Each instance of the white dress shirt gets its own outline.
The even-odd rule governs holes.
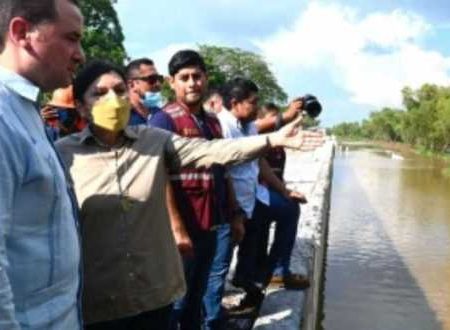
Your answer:
[[[252,215],[255,205],[257,199],[264,204],[269,206],[269,191],[265,186],[260,184],[258,179],[259,173],[259,165],[258,160],[254,160],[239,165],[229,166],[229,175],[232,179],[233,185],[238,203],[245,212],[248,218],[252,218]],[[241,123],[229,110],[223,110],[217,115],[221,125],[224,138],[238,138],[247,136],[258,135],[256,125],[252,122],[244,126]]]

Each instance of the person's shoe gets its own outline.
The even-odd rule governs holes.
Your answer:
[[[309,287],[310,286],[310,282],[308,278],[300,274],[296,274],[292,273],[284,276],[280,276],[276,275],[272,276],[271,280],[269,284],[270,287],[284,288],[290,290],[303,290]]]
[[[224,312],[227,318],[240,317],[246,317],[255,316],[258,312],[262,302],[264,298],[264,293],[261,291],[257,291],[250,293],[246,293],[243,299],[240,301],[238,305],[227,308]]]

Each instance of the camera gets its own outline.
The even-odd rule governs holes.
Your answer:
[[[302,110],[306,112],[310,118],[316,118],[320,114],[322,110],[322,106],[315,96],[310,94],[307,94],[300,98],[302,102]]]

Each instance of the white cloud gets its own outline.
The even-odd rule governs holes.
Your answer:
[[[297,70],[318,70],[328,73],[336,85],[351,94],[351,102],[377,107],[401,105],[401,89],[405,86],[416,88],[426,82],[441,84],[449,84],[450,59],[435,51],[424,49],[419,46],[419,41],[431,30],[431,26],[421,17],[410,12],[398,10],[387,13],[377,12],[362,17],[352,8],[336,5],[328,5],[312,2],[298,18],[291,28],[282,30],[264,39],[254,41],[255,45],[260,48],[262,53],[273,66],[277,73],[290,72]]]
[[[413,41],[417,37],[427,32],[431,27],[420,17],[411,13],[406,13],[400,10],[396,10],[391,13],[375,13],[368,16],[359,23],[359,28],[362,35],[366,38],[367,42],[371,42],[380,46],[387,47],[396,47],[402,44]]]
[[[171,44],[163,48],[150,53],[145,56],[153,60],[160,74],[168,75],[168,63],[170,59],[177,51],[185,49],[192,49],[196,50],[198,48],[196,45],[187,43],[182,43],[178,44]]]

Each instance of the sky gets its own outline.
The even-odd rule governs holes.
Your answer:
[[[344,121],[359,121],[367,117],[371,112],[387,107],[402,108],[401,89],[406,86],[417,88],[426,83],[450,85],[450,0],[425,0],[379,0],[375,1],[359,0],[334,1],[274,0],[175,0],[159,1],[137,0],[119,0],[116,7],[125,37],[125,46],[130,58],[148,57],[154,60],[159,72],[166,74],[168,61],[176,51],[189,48],[194,49],[200,44],[240,48],[262,55],[275,75],[279,84],[288,94],[290,99],[308,93],[316,95],[323,105],[323,112],[320,118],[323,126],[331,126]]]

